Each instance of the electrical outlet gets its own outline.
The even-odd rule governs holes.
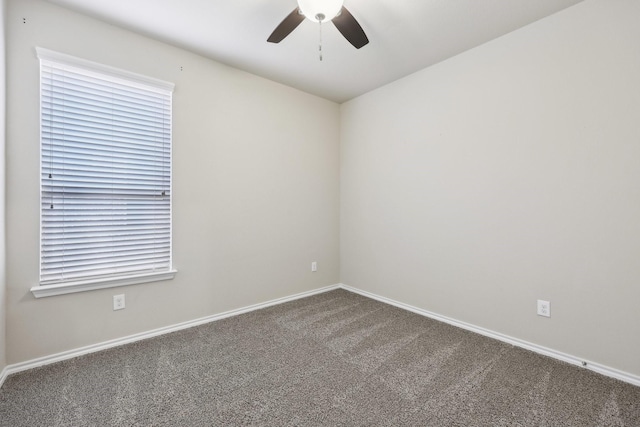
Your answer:
[[[316,263],[315,261],[311,263],[311,270],[312,272],[316,272],[317,270],[317,261]]]
[[[550,317],[550,301],[538,300],[537,303],[537,313],[539,316]]]
[[[113,298],[113,309],[114,311],[119,310],[121,310],[125,308],[125,297],[124,293],[119,295],[114,295]]]

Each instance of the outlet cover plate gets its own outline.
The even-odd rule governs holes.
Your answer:
[[[550,302],[548,301],[541,300],[537,300],[537,313],[539,316],[550,317]]]
[[[114,311],[119,310],[121,310],[125,308],[125,297],[124,293],[119,295],[114,295],[113,298],[113,309]]]

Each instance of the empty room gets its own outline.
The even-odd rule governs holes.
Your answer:
[[[0,426],[636,426],[640,425],[640,0],[0,0],[0,252]]]

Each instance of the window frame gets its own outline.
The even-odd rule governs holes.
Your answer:
[[[177,272],[173,266],[173,172],[173,155],[172,126],[173,118],[172,103],[173,83],[168,82],[109,66],[86,60],[40,47],[36,47],[36,54],[39,60],[40,77],[39,82],[42,78],[42,61],[52,62],[82,69],[88,74],[97,73],[114,81],[125,81],[135,86],[158,89],[169,93],[169,104],[170,118],[169,135],[171,149],[169,153],[169,240],[169,258],[168,269],[164,269],[153,272],[131,272],[123,274],[106,276],[86,277],[59,282],[53,284],[40,282],[31,288],[32,294],[37,298],[114,287],[124,286],[159,281],[172,280]],[[39,183],[40,216],[39,229],[39,266],[40,276],[42,272],[43,215],[42,210],[43,191],[42,178],[40,176]],[[42,106],[43,98],[42,83],[38,82],[40,86],[39,95],[40,106],[39,117],[40,134],[39,143],[40,162],[39,167],[39,175],[42,176],[43,134],[43,113]]]

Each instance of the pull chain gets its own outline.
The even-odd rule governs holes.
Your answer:
[[[319,60],[321,61],[323,60],[322,49],[322,21],[319,21]]]
[[[323,60],[322,51],[322,22],[325,18],[325,14],[319,13],[315,15],[315,17],[319,23],[319,60],[321,61]]]

